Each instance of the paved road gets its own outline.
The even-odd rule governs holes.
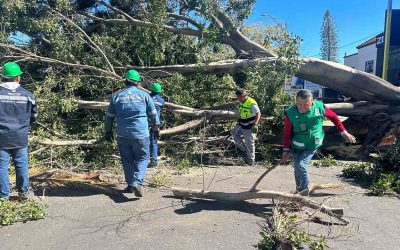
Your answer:
[[[264,220],[262,216],[271,209],[271,201],[257,201],[238,204],[220,203],[209,201],[183,201],[173,198],[167,189],[156,189],[147,187],[143,198],[138,200],[131,196],[109,197],[105,195],[67,190],[51,190],[47,193],[46,200],[48,216],[43,220],[18,223],[0,229],[0,249],[176,249],[253,249],[260,239],[258,232]],[[333,206],[341,206],[345,208],[345,214],[351,221],[351,225],[346,228],[339,226],[327,227],[314,224],[304,224],[305,228],[320,233],[329,233],[332,238],[328,242],[332,249],[399,249],[400,221],[400,200],[392,198],[370,197],[358,193],[365,191],[359,187],[344,182],[345,188],[333,192],[343,194],[327,203]],[[261,167],[254,168],[246,167],[205,168],[205,187],[213,180],[208,190],[233,192],[242,191],[249,188],[263,171]],[[260,188],[287,191],[293,189],[292,168],[285,166],[272,171],[260,185]],[[202,188],[203,184],[202,169],[192,169],[190,174],[171,176],[175,186]],[[311,181],[320,183],[335,182],[343,182],[337,176],[341,168],[310,168]],[[322,201],[327,196],[316,197]],[[151,169],[149,178],[155,170]]]

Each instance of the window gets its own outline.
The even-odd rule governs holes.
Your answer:
[[[370,73],[374,71],[374,61],[372,60],[368,61],[365,63],[365,72],[366,72]]]

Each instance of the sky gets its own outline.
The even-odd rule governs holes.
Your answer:
[[[320,31],[324,14],[328,9],[331,13],[331,15],[334,19],[338,33],[339,46],[338,57],[339,61],[343,63],[343,57],[347,52],[347,55],[357,52],[356,46],[369,39],[379,33],[384,31],[385,11],[387,8],[388,0],[257,0],[254,10],[247,23],[263,22],[268,25],[278,22],[284,22],[289,32],[302,38],[300,46],[300,52],[302,57],[315,57],[319,58],[320,48]],[[400,0],[392,0],[393,4],[393,9],[400,9]]]

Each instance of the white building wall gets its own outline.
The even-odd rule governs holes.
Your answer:
[[[357,69],[358,69],[358,62],[359,64],[358,56],[358,52],[357,54],[349,55],[351,56],[344,57],[344,65]]]
[[[374,43],[370,45],[359,49],[357,54],[350,56],[344,58],[344,63],[345,65],[356,69],[361,71],[365,71],[365,64],[367,61],[374,60],[373,71],[369,73],[374,74],[377,72],[376,71],[377,49]]]

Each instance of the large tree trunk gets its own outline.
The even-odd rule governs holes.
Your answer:
[[[325,61],[313,58],[304,58],[299,71],[298,76],[310,81],[323,85],[355,99],[359,101],[369,101],[375,103],[400,104],[400,90],[388,82],[374,75],[354,69],[338,63]]]

